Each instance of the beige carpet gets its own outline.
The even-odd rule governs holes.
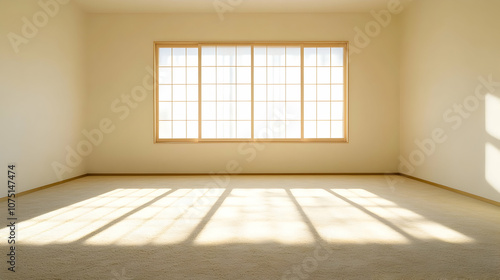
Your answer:
[[[500,279],[500,208],[399,176],[391,176],[390,180],[384,176],[239,176],[212,178],[208,176],[174,176],[108,177],[92,176],[20,197],[17,208],[19,218],[16,273],[7,272],[7,232],[5,224],[0,231],[2,261],[0,279],[268,279]],[[6,220],[6,202],[0,204],[2,222]]]

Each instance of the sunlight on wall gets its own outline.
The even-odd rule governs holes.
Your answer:
[[[498,140],[500,140],[500,97],[494,95],[490,93],[488,93],[485,98],[485,111],[486,119],[485,117],[486,129],[487,133]],[[497,166],[499,171],[500,170],[500,166]]]
[[[500,193],[500,149],[494,145],[490,143],[486,143],[485,148],[485,177],[488,183],[493,187]]]

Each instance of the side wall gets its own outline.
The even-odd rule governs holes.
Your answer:
[[[395,172],[397,168],[397,156],[399,152],[399,108],[398,83],[399,79],[398,30],[397,25],[392,23],[364,41],[358,37],[360,50],[351,56],[350,71],[350,143],[265,143],[256,147],[249,144],[230,143],[176,144],[153,144],[153,91],[148,89],[146,98],[140,102],[132,101],[129,114],[122,120],[111,108],[112,103],[122,105],[126,104],[120,99],[130,95],[133,88],[142,85],[144,77],[148,82],[148,70],[153,66],[153,41],[350,41],[356,38],[356,27],[364,29],[367,23],[375,21],[370,14],[225,14],[225,20],[219,20],[217,13],[212,14],[168,15],[145,14],[134,15],[92,14],[89,18],[88,45],[90,110],[87,127],[96,130],[103,119],[112,123],[114,130],[104,135],[104,139],[89,156],[89,173],[191,173],[222,172],[227,171],[227,164],[232,161],[240,167],[239,171],[243,173],[356,172]]]
[[[420,0],[414,2],[404,17],[402,29],[403,35],[401,54],[401,165],[400,170],[404,173],[494,200],[500,201],[500,83],[500,39],[498,35],[500,2],[495,0],[479,0],[475,1],[461,0]]]
[[[17,191],[20,192],[86,173],[84,161],[74,163],[63,176],[57,176],[52,166],[53,162],[64,164],[68,153],[66,147],[75,147],[80,137],[84,122],[86,104],[84,50],[85,18],[82,12],[71,4],[61,4],[56,2],[44,8],[35,1],[0,1],[0,33],[2,37],[0,41],[0,92],[1,96],[0,109],[0,155],[0,179],[2,185],[7,183],[7,163],[17,163]],[[7,192],[6,186],[0,190],[0,197],[6,196]]]

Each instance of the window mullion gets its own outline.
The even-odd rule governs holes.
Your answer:
[[[305,125],[304,118],[304,46],[301,46],[301,56],[300,54],[301,62],[301,140],[305,139],[304,138],[304,123]]]

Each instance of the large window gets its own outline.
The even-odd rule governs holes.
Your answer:
[[[310,43],[302,42],[280,43],[188,43],[156,42],[155,49],[156,86],[155,91],[155,142],[164,142],[285,141],[320,141],[347,142],[347,73],[347,42],[332,42]]]

